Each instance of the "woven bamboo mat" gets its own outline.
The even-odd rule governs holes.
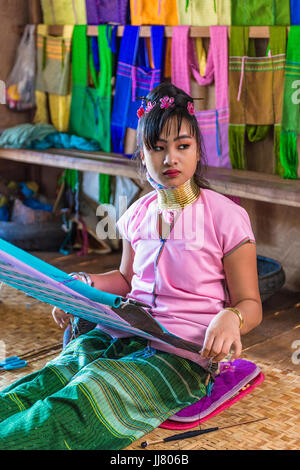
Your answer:
[[[173,450],[177,451],[192,450],[295,450],[300,449],[300,406],[299,402],[300,388],[300,375],[295,371],[277,368],[268,361],[260,360],[253,355],[250,359],[256,362],[261,368],[265,376],[265,381],[252,392],[234,405],[209,421],[203,423],[202,427],[227,426],[259,418],[268,417],[266,421],[240,426],[185,440],[159,444],[146,448],[150,450]],[[62,331],[54,322],[51,315],[51,307],[45,304],[39,303],[20,292],[4,285],[0,291],[0,356],[22,355],[35,350],[36,356],[28,361],[28,366],[22,369],[0,373],[0,390],[22,377],[43,367],[47,361],[56,356],[61,349]],[[151,441],[163,439],[178,432],[158,428],[153,431],[128,447],[127,450],[141,450],[140,444],[145,440]]]
[[[300,404],[299,400],[300,390],[300,377],[293,373],[284,371],[267,366],[257,361],[265,376],[265,381],[251,393],[220,414],[202,424],[201,428],[220,427],[227,426],[252,420],[267,417],[268,419],[264,421],[217,431],[213,433],[184,440],[174,441],[152,445],[148,445],[147,450],[170,450],[174,451],[195,450],[298,450],[300,446]],[[127,450],[136,450],[141,449],[140,444],[146,440],[150,442],[162,439],[180,432],[156,428],[155,430],[137,441],[127,448]]]
[[[62,348],[62,339],[63,333],[59,326],[54,322],[51,313],[51,306],[38,302],[19,291],[3,284],[0,293],[0,358],[18,355],[19,356],[29,353],[36,356],[27,360],[28,366],[25,368],[12,371],[0,372],[0,390],[22,377],[39,369],[49,360],[57,355]]]

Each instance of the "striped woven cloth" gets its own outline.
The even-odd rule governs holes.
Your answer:
[[[236,93],[233,97],[235,100],[235,105],[230,114],[232,123],[240,123],[244,122],[248,124],[262,125],[278,123],[281,123],[282,101],[283,93],[278,97],[279,85],[283,83],[286,55],[283,53],[271,56],[261,57],[246,57],[230,56],[229,61],[229,69],[232,79],[231,84],[235,86]],[[242,103],[238,111],[236,100]],[[247,99],[247,107],[245,104]]]
[[[204,384],[205,372],[199,365],[183,358],[149,348],[145,339],[134,337],[122,339],[113,339],[99,330],[95,329],[71,342],[59,356],[47,364],[43,369],[25,377],[0,392],[0,450],[58,450],[75,449],[79,450],[114,449],[122,449],[152,430],[178,411],[196,402],[207,393]]]
[[[67,25],[63,27],[62,35],[58,37],[50,34],[48,26],[44,25],[38,25],[37,36],[37,67],[36,90],[49,93],[65,96],[70,93],[71,53],[73,26]]]
[[[230,159],[233,168],[246,169],[245,135],[247,131],[249,141],[254,142],[264,139],[270,130],[270,126],[274,126],[274,173],[280,175],[282,171],[279,153],[282,110],[284,75],[286,55],[286,28],[278,26],[269,27],[270,37],[269,45],[265,56],[256,57],[256,53],[253,40],[249,40],[249,27],[232,26],[229,53],[229,107],[230,111],[229,142]]]

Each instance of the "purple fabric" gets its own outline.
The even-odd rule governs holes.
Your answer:
[[[192,41],[189,35],[189,26],[173,27],[172,40],[172,68],[171,75],[173,84],[183,89],[186,93],[191,94],[190,87],[190,72],[192,71],[194,78],[200,86],[208,85],[215,81],[215,97],[216,109],[198,111],[195,113],[199,127],[203,137],[206,154],[207,166],[231,168],[229,153],[228,131],[229,119],[228,88],[228,61],[227,26],[210,26],[210,33],[211,40],[208,52],[205,72],[202,77],[198,69],[195,45]]]
[[[100,15],[100,0],[86,0],[87,23],[87,24],[92,25],[96,25],[100,24],[101,20]]]
[[[206,396],[196,403],[185,408],[170,418],[171,420],[185,422],[192,421],[203,418],[211,413],[229,399],[239,392],[241,388],[258,375],[260,371],[259,367],[252,362],[241,359],[237,359],[234,361],[221,363],[221,370],[219,375],[217,376],[210,396]]]
[[[88,25],[97,25],[103,23],[117,23],[122,25],[126,24],[127,14],[127,10],[128,0],[86,0],[87,20]]]
[[[228,108],[221,110],[206,110],[195,112],[196,119],[203,138],[206,159],[208,166],[216,167],[231,168],[231,164],[229,156],[228,127],[229,112]]]

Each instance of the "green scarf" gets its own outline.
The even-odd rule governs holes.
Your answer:
[[[299,106],[300,100],[300,94],[299,90],[300,80],[300,51],[299,47],[300,41],[300,26],[291,26],[289,32],[287,50],[287,54],[285,74],[282,119],[282,129],[280,141],[280,154],[281,162],[284,168],[284,178],[297,179],[298,160],[297,137],[300,132],[300,110]]]
[[[112,53],[109,44],[111,37],[111,25],[98,25],[98,42],[100,69],[99,74],[96,70],[93,59],[91,39],[87,37],[87,25],[77,25],[74,27],[72,57],[72,95],[69,131],[71,133],[90,140],[94,140],[99,143],[101,149],[105,152],[111,152],[111,146],[110,121],[111,109],[111,90],[112,68]],[[110,175],[99,174],[99,203],[110,203]]]

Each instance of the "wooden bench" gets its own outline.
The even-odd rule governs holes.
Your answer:
[[[223,194],[249,199],[296,207],[300,207],[300,180],[286,180],[274,175],[252,171],[245,171],[222,168],[208,167],[206,175],[205,175],[213,189]],[[127,177],[138,182],[139,178],[137,170],[137,163],[133,160],[117,154],[110,154],[99,152],[89,152],[74,150],[60,150],[52,149],[44,151],[9,149],[0,148],[0,159],[5,159],[13,161],[60,168],[68,168],[73,169]]]

